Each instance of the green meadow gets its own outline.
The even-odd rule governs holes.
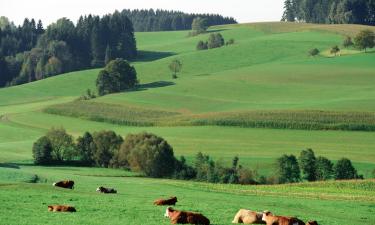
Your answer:
[[[226,40],[233,38],[236,44],[199,52],[195,48],[199,40],[207,40],[210,33],[188,38],[189,31],[136,33],[139,58],[134,63],[140,82],[138,90],[104,96],[87,101],[76,100],[89,89],[95,90],[95,80],[100,69],[78,71],[18,86],[0,89],[0,203],[0,224],[169,224],[163,216],[165,208],[153,206],[152,201],[159,197],[175,195],[179,198],[177,208],[202,212],[210,218],[213,224],[229,224],[240,207],[258,210],[270,210],[278,214],[298,216],[305,220],[315,219],[322,225],[350,225],[375,224],[375,184],[374,180],[269,186],[255,186],[225,185],[143,178],[125,171],[108,169],[65,167],[33,167],[31,151],[33,142],[52,127],[63,127],[76,138],[86,131],[113,130],[125,137],[129,133],[147,131],[162,136],[172,145],[176,156],[185,155],[190,163],[198,151],[208,154],[215,159],[228,163],[237,155],[242,165],[255,169],[262,175],[274,174],[274,160],[282,154],[298,154],[303,149],[312,148],[317,155],[325,156],[334,161],[344,157],[351,159],[359,172],[367,178],[372,178],[375,165],[375,54],[373,49],[366,53],[353,49],[343,49],[341,56],[334,57],[328,53],[331,46],[340,45],[346,35],[352,35],[367,27],[352,25],[323,25],[279,23],[256,23],[211,27],[209,32],[220,32]],[[78,212],[73,214],[55,214],[47,212],[48,204],[70,204],[77,207]],[[51,187],[51,183],[61,179],[75,179],[77,187],[73,190],[62,190]],[[177,79],[173,79],[167,65],[176,57],[183,62],[183,68]],[[114,187],[119,190],[119,195],[105,196],[95,193],[95,188],[100,185]],[[311,57],[306,53],[313,48],[317,48],[322,52],[319,56]]]

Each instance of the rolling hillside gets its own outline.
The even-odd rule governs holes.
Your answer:
[[[85,224],[170,224],[163,216],[165,208],[152,206],[152,200],[177,194],[179,201],[176,208],[202,212],[210,218],[213,225],[229,224],[238,209],[269,210],[278,214],[297,216],[305,220],[315,220],[324,225],[352,225],[375,224],[375,211],[374,180],[342,182],[304,183],[293,185],[258,186],[225,185],[143,178],[135,174],[120,170],[70,167],[38,167],[31,164],[31,150],[33,142],[50,128],[63,126],[70,133],[77,137],[86,131],[113,130],[122,135],[145,131],[152,132],[163,137],[172,145],[177,156],[185,155],[190,163],[198,150],[228,163],[238,154],[241,164],[257,170],[260,175],[274,174],[274,160],[282,154],[298,154],[302,149],[313,148],[316,154],[328,157],[334,161],[344,157],[350,158],[360,173],[369,179],[375,166],[375,55],[374,50],[364,53],[353,49],[343,50],[343,56],[334,57],[326,52],[334,45],[340,45],[345,35],[353,35],[360,30],[368,27],[352,25],[322,25],[282,23],[258,23],[211,27],[209,32],[221,32],[226,39],[234,38],[236,44],[206,51],[198,51],[194,48],[199,40],[206,40],[209,34],[188,38],[188,31],[140,33],[136,34],[140,57],[134,62],[141,85],[137,91],[109,95],[87,101],[76,101],[88,88],[95,91],[95,80],[100,69],[74,72],[19,86],[0,89],[0,201],[3,207],[0,211],[0,225],[5,220],[7,225],[20,224]],[[70,204],[77,207],[78,213],[66,215],[47,213],[48,204]],[[75,191],[53,189],[50,184],[57,180],[70,178],[77,181]],[[171,60],[177,58],[183,62],[183,69],[178,79],[172,79],[167,67]],[[104,196],[94,192],[98,185],[114,187],[120,192],[115,196]],[[315,47],[320,49],[322,54],[314,58],[308,56],[306,52]]]

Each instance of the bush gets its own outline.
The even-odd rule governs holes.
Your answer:
[[[328,159],[324,157],[319,156],[316,160],[316,176],[317,180],[321,181],[331,179],[333,175],[333,163]]]
[[[373,48],[375,45],[375,35],[373,31],[369,30],[364,30],[360,32],[359,32],[357,36],[355,38],[355,45],[361,50],[365,49],[365,53],[367,48]]]
[[[119,149],[121,144],[123,143],[123,141],[122,137],[117,135],[114,131],[101,131],[93,134],[93,140],[95,144],[95,150],[93,154],[93,161],[94,159],[96,165],[100,167],[108,167],[110,162],[112,158]]]
[[[283,155],[283,156],[277,159],[277,167],[279,183],[292,183],[300,181],[300,170],[298,162],[295,156],[293,155]]]
[[[162,138],[150,133],[142,133],[138,134],[131,134],[127,136],[118,153],[124,156],[118,158],[123,160],[127,162],[120,161],[123,164],[128,164],[130,168],[134,171],[139,171],[144,172],[146,176],[155,177],[166,177],[170,176],[175,173],[175,167],[176,159],[175,159],[172,147]]]
[[[313,48],[315,49],[311,49],[309,52],[309,55],[314,57],[315,56],[319,54],[320,52],[317,48]]]
[[[73,137],[71,135],[67,134],[65,129],[63,128],[52,128],[47,132],[46,137],[49,139],[52,146],[52,157],[54,161],[72,160],[76,155],[75,146],[73,141]]]
[[[34,160],[34,164],[39,165],[46,165],[51,163],[52,161],[52,145],[50,140],[46,136],[42,136],[44,137],[39,138],[33,145],[32,151]]]
[[[134,88],[138,83],[136,70],[126,60],[120,59],[116,59],[109,62],[104,69],[99,72],[96,82],[96,85],[98,90],[98,94],[101,96],[112,93],[120,92]]]
[[[196,48],[198,50],[207,50],[208,48],[208,43],[203,41],[199,41]]]
[[[227,47],[228,45],[232,45],[236,42],[235,41],[232,37],[230,40],[226,42]]]
[[[336,45],[337,46],[333,46],[330,51],[330,53],[335,55],[336,56],[339,51],[340,53],[340,48]]]
[[[216,34],[212,34],[209,36],[208,43],[208,47],[209,49],[218,48],[223,46],[225,42],[224,39],[220,33],[214,33]]]
[[[299,159],[299,164],[305,179],[309,181],[315,181],[316,179],[316,160],[315,155],[312,149],[309,149],[301,151]]]
[[[195,169],[192,167],[186,164],[186,160],[184,156],[182,156],[181,155],[180,160],[176,160],[175,167],[175,173],[174,178],[177,179],[188,180],[195,179],[197,174]]]
[[[341,158],[336,164],[334,168],[335,175],[335,179],[337,180],[356,179],[360,178],[360,177],[357,172],[357,171],[352,164],[350,160],[346,158]]]

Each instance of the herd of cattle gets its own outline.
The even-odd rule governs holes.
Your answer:
[[[273,215],[270,211],[258,212],[253,211],[244,209],[240,209],[235,216],[232,223],[255,224],[278,225],[318,225],[317,221],[310,221],[306,223],[296,217],[280,216]],[[206,225],[210,225],[210,220],[202,214],[193,212],[176,210],[171,207],[167,207],[166,211],[164,216],[170,219],[171,224],[187,224]],[[65,205],[48,205],[48,211],[59,212],[76,212],[76,209],[74,207]],[[168,199],[159,199],[154,201],[154,205],[161,206],[175,206],[177,202],[177,197],[172,197]],[[72,189],[74,188],[74,181],[67,180],[54,183],[53,182],[53,186],[58,187]],[[101,193],[108,194],[116,194],[117,192],[114,188],[106,188],[101,186],[96,189],[96,191]]]

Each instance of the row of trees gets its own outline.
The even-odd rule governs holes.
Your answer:
[[[325,23],[342,24],[346,23],[355,24],[375,25],[375,0],[285,0],[284,5],[284,13],[282,19],[284,21],[291,21],[289,22],[299,21],[311,23]]]
[[[150,177],[165,177],[169,178],[195,180],[216,183],[251,184],[282,183],[289,183],[298,182],[304,179],[311,181],[334,179],[358,179],[363,177],[357,174],[356,170],[348,159],[341,159],[335,165],[325,157],[315,157],[314,152],[310,149],[302,151],[298,159],[293,155],[284,155],[277,160],[277,177],[272,176],[268,178],[263,176],[259,177],[256,171],[240,166],[238,157],[234,157],[231,167],[226,167],[221,160],[215,161],[209,156],[198,152],[192,165],[187,165],[185,157],[175,158],[172,146],[164,139],[151,133],[130,134],[124,139],[113,131],[102,131],[93,133],[85,132],[83,136],[77,138],[76,140],[62,128],[51,128],[46,135],[38,139],[34,144],[32,149],[35,165],[49,165],[75,162],[81,165],[103,167],[121,168],[143,173]]]
[[[234,18],[226,17],[216,14],[189,14],[177,11],[159,10],[155,10],[152,9],[148,10],[125,10],[121,11],[132,21],[135,31],[160,31],[183,30],[188,30],[192,29],[193,20],[198,17],[205,18],[205,22],[206,26],[210,26],[226,24],[233,24],[237,23]]]
[[[304,179],[310,182],[313,181],[319,181],[333,179],[339,180],[348,179],[363,179],[363,176],[358,174],[356,170],[349,159],[343,158],[337,161],[335,165],[328,159],[322,156],[316,157],[312,149],[302,150],[298,159],[293,155],[284,155],[277,159],[278,183],[290,183],[299,182]]]

